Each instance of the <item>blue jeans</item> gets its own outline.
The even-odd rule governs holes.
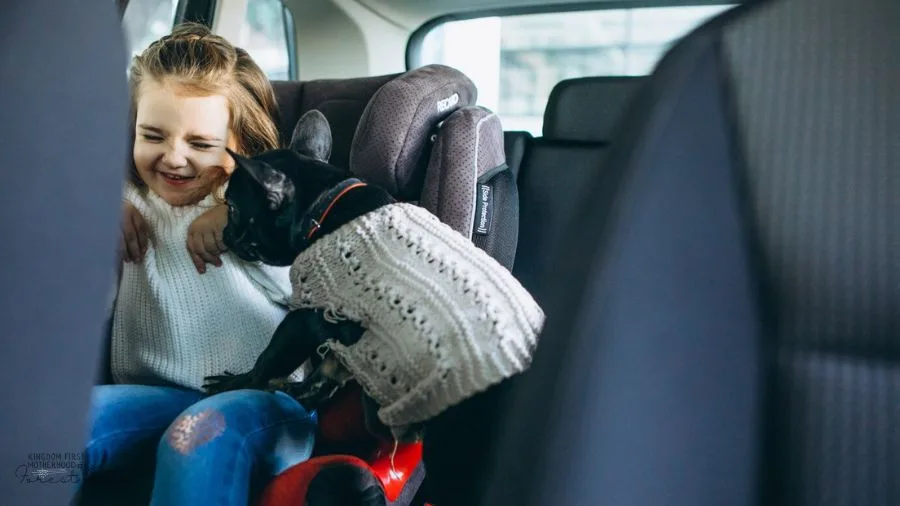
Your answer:
[[[167,387],[135,385],[102,385],[94,387],[91,406],[90,435],[85,450],[85,478],[103,471],[125,469],[156,454],[156,463],[151,506],[168,506],[186,504],[203,504],[207,506],[247,505],[266,482],[286,469],[309,458],[313,447],[316,424],[316,413],[309,413],[295,400],[283,393],[270,393],[253,390],[239,390],[203,398],[199,392]]]

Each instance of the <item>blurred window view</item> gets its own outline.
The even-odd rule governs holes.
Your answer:
[[[651,73],[660,58],[673,43],[703,22],[731,7],[731,5],[716,5],[602,10],[481,18],[443,23],[430,30],[424,37],[417,55],[412,55],[416,65],[439,63],[455,67],[468,75],[479,88],[479,104],[499,113],[505,130],[524,130],[540,136],[546,103],[553,86],[561,80],[589,76],[645,75]]]
[[[289,20],[290,12],[283,5],[281,0],[248,0],[247,13],[237,45],[245,49],[271,80],[289,80],[291,52],[288,43],[288,30],[294,25]]]
[[[236,45],[245,49],[249,53],[271,80],[286,80],[290,78],[291,54],[288,42],[288,32],[293,26],[289,17],[290,13],[283,5],[281,0],[248,0],[246,16]],[[145,49],[154,41],[171,32],[174,24],[178,0],[129,0],[123,19],[123,26],[131,54],[136,55]]]
[[[131,56],[137,55],[149,46],[154,41],[171,32],[173,27],[178,3],[177,0],[129,0],[123,18],[123,27]]]

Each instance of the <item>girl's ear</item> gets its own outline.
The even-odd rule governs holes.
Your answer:
[[[330,157],[333,141],[330,125],[324,114],[317,110],[313,109],[304,114],[298,121],[293,132],[289,148],[308,157],[327,163]]]
[[[263,161],[244,157],[226,148],[226,150],[236,163],[235,171],[242,170],[246,172],[252,180],[262,187],[266,194],[270,210],[276,211],[288,205],[293,201],[295,194],[295,187],[292,181],[283,173],[276,170]]]

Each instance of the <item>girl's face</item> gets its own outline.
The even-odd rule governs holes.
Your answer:
[[[193,205],[209,195],[223,171],[230,175],[235,164],[224,148],[234,149],[234,135],[229,130],[230,114],[226,98],[221,95],[199,96],[185,94],[175,87],[149,79],[142,83],[138,92],[135,140],[133,150],[134,161],[139,177],[153,191],[172,206]]]

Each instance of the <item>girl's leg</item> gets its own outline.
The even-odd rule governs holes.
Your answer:
[[[206,398],[187,409],[167,430],[159,444],[155,477],[151,506],[166,506],[180,504],[202,504],[206,506],[245,506],[271,478],[288,468],[309,458],[313,447],[317,419],[287,394],[252,390],[236,390]]]
[[[198,392],[168,387],[137,385],[98,385],[92,391],[89,426],[90,430],[84,456],[84,473],[86,478],[97,472],[123,468],[143,458],[152,458],[161,436],[174,419],[185,409],[199,400],[202,395]]]

